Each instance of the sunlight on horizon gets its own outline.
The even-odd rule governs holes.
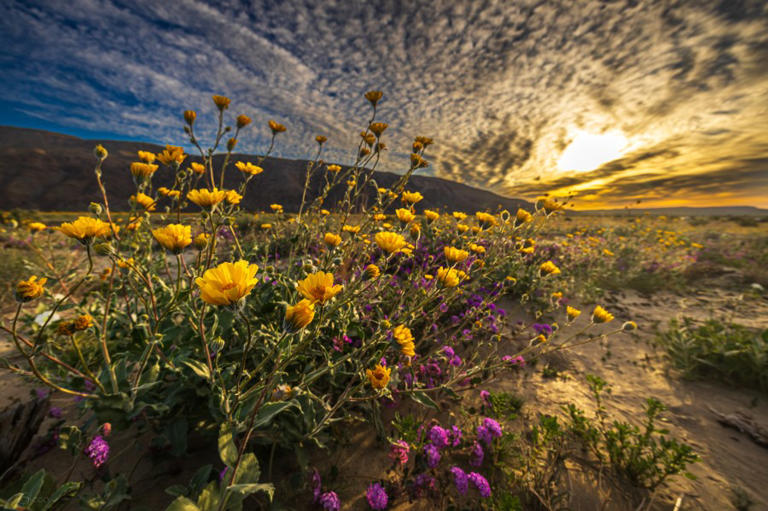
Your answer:
[[[584,172],[594,170],[603,164],[621,157],[628,144],[627,139],[621,131],[616,130],[598,134],[577,130],[572,141],[563,152],[557,163],[558,169],[562,171],[571,171]]]

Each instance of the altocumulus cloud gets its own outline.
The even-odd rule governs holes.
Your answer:
[[[314,134],[329,136],[327,159],[349,162],[351,147],[369,112],[361,94],[372,88],[386,91],[379,117],[389,123],[387,170],[403,170],[412,137],[421,134],[435,138],[431,173],[509,195],[530,197],[546,191],[577,194],[586,204],[619,205],[635,199],[755,203],[768,195],[766,156],[768,149],[768,9],[764,1],[676,2],[600,1],[442,1],[372,2],[333,0],[306,2],[47,0],[38,2],[10,0],[0,5],[0,103],[13,117],[161,142],[184,143],[179,114],[189,107],[199,111],[202,129],[214,129],[204,118],[214,110],[209,95],[220,92],[233,98],[232,113],[253,116],[255,124],[237,149],[256,152],[264,149],[269,134],[264,122],[271,117],[290,127],[277,152],[285,157],[308,157]],[[578,174],[558,167],[557,160],[579,130],[597,134],[618,129],[628,140],[620,158]]]

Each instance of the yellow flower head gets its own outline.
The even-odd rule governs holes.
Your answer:
[[[611,251],[608,249],[604,249],[603,252],[604,255],[609,257],[613,257],[615,254]]]
[[[373,219],[378,222],[378,221],[382,221],[386,220],[386,215],[381,213],[377,213],[373,215]]]
[[[140,192],[135,195],[130,195],[130,200],[136,204],[141,206],[147,211],[154,211],[156,208],[156,201],[149,196]]]
[[[235,304],[250,293],[257,283],[255,275],[259,267],[255,264],[250,264],[245,260],[240,260],[234,263],[226,262],[221,264],[215,268],[208,269],[202,276],[197,278],[195,282],[200,289],[201,297],[207,304],[225,306]]]
[[[464,233],[468,230],[469,230],[469,226],[465,224],[458,223],[455,228],[459,231],[458,232],[463,234]]]
[[[397,218],[403,223],[409,223],[415,219],[415,216],[409,209],[399,208],[395,211]]]
[[[39,232],[44,230],[48,227],[43,223],[39,222],[32,222],[28,224],[28,226],[29,230],[34,233],[35,232]]]
[[[518,209],[517,213],[516,214],[516,222],[520,224],[532,221],[533,218],[531,214],[527,211],[523,209]]]
[[[423,199],[423,195],[418,192],[412,192],[404,191],[402,194],[401,199],[403,203],[411,205],[417,203]]]
[[[133,162],[130,167],[130,171],[133,176],[139,178],[147,178],[152,176],[158,168],[158,165],[140,162]]]
[[[414,338],[410,329],[403,325],[398,325],[392,330],[392,334],[393,338],[396,342],[402,346],[405,345],[414,345]],[[407,356],[413,356],[412,354]]]
[[[116,262],[117,266],[122,269],[127,269],[134,265],[135,263],[134,258],[128,258],[126,259],[118,259]]]
[[[292,306],[287,306],[284,321],[284,326],[287,331],[295,332],[307,326],[314,319],[314,305],[309,299],[304,299]]]
[[[331,299],[344,289],[342,285],[334,285],[334,275],[331,273],[326,273],[321,271],[316,273],[308,275],[304,280],[298,282],[297,289],[300,294],[314,303],[323,303]]]
[[[187,155],[183,153],[183,148],[178,146],[166,145],[165,150],[157,155],[157,159],[162,163],[169,166],[173,165],[177,167],[183,162]]]
[[[264,223],[260,225],[260,228],[263,230],[269,230],[272,228],[272,224],[268,223]]]
[[[85,244],[89,243],[94,238],[108,236],[111,232],[109,224],[98,219],[90,217],[79,217],[73,222],[68,222],[62,223],[59,229],[62,233],[69,237],[76,239]]]
[[[383,96],[383,92],[381,91],[372,90],[367,92],[366,91],[365,97],[374,107],[376,106],[378,102]]]
[[[477,254],[485,254],[486,250],[484,246],[477,244],[473,243],[469,243],[469,247],[471,251]]]
[[[498,225],[498,222],[495,216],[484,212],[476,212],[475,216],[476,216],[479,224],[484,228],[492,227]]]
[[[207,189],[196,189],[192,190],[187,193],[187,198],[194,203],[204,209],[211,209],[226,199],[227,195],[226,191],[215,188],[212,191]]]
[[[444,253],[446,260],[450,263],[457,263],[465,261],[469,256],[469,252],[454,247],[446,246],[444,248]]]
[[[94,154],[97,159],[102,161],[106,159],[108,155],[108,152],[104,146],[100,144],[98,144],[94,149]]]
[[[332,173],[336,173],[342,170],[341,166],[334,164],[332,164],[327,166],[327,171]]]
[[[241,129],[245,127],[251,123],[251,119],[247,115],[241,114],[236,119],[236,125],[238,129]]]
[[[380,275],[380,269],[374,264],[370,264],[366,266],[363,273],[366,278],[372,280],[378,278]]]
[[[191,170],[195,173],[195,174],[200,175],[204,174],[206,169],[204,165],[200,163],[196,162],[191,162],[190,165]]]
[[[322,215],[326,216],[330,215],[330,211],[326,209],[321,209],[320,212]]]
[[[371,385],[374,389],[381,389],[385,388],[388,384],[390,380],[391,368],[387,368],[381,365],[382,364],[377,364],[373,370],[369,369],[366,370],[366,374],[369,381]]]
[[[337,247],[342,241],[341,236],[329,232],[324,235],[324,242],[328,247],[333,248]]]
[[[170,224],[166,226],[152,230],[153,237],[166,249],[178,254],[186,247],[192,243],[191,230],[190,225]]]
[[[439,267],[436,275],[439,282],[444,286],[450,288],[458,286],[460,282],[460,273],[455,269],[450,268]]]
[[[563,209],[564,205],[548,197],[539,197],[536,202],[537,209],[544,209],[547,214]]]
[[[283,206],[279,204],[271,204],[270,207],[271,210],[276,213],[281,213],[283,210]]]
[[[88,314],[84,314],[79,316],[73,321],[72,326],[75,331],[82,331],[87,329],[93,326],[94,322],[92,317]]]
[[[353,234],[357,234],[361,230],[361,226],[357,225],[345,225],[341,228],[343,232],[347,232]]]
[[[269,120],[268,122],[269,126],[275,136],[278,133],[285,132],[287,128],[283,125],[273,120]]]
[[[195,246],[198,250],[202,250],[207,247],[210,239],[210,234],[204,233],[200,233],[194,238],[193,242]]]
[[[404,248],[408,245],[404,237],[398,233],[383,231],[376,234],[374,239],[377,245],[383,250],[389,254],[400,252]]]
[[[225,197],[227,202],[233,205],[236,205],[240,203],[243,197],[243,196],[234,190],[228,190],[226,191],[226,195]]]
[[[39,279],[34,275],[25,281],[23,280],[18,282],[16,286],[15,295],[18,302],[28,302],[41,296],[44,292],[44,286],[47,281],[47,278],[43,278]]]
[[[249,174],[254,176],[259,174],[263,172],[264,169],[249,162],[243,162],[239,161],[235,163],[235,167],[243,173],[245,174]]]
[[[231,138],[227,141],[227,148],[229,152],[233,151],[238,141],[235,137]]]
[[[467,218],[467,216],[465,213],[456,211],[452,213],[452,215],[457,221],[461,221]]]
[[[424,212],[425,217],[431,222],[436,220],[438,219],[440,215],[436,212],[432,210],[425,209]]]
[[[327,137],[326,137],[322,135],[317,135],[315,138],[316,142],[321,145],[327,141]]]
[[[154,162],[156,158],[156,155],[152,152],[139,150],[137,154],[138,154],[138,158],[144,163],[149,164],[155,163]]]
[[[593,311],[592,316],[592,321],[595,323],[606,323],[612,321],[615,317],[598,304]]]
[[[540,265],[539,272],[540,276],[551,275],[556,275],[561,273],[559,268],[551,261],[546,261]]]
[[[191,126],[195,121],[197,115],[195,111],[191,110],[186,110],[183,115],[186,123]]]
[[[231,100],[227,97],[222,95],[213,95],[212,98],[215,104],[220,111],[222,111],[228,108],[230,104]]]

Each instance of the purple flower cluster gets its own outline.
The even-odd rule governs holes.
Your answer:
[[[468,489],[468,475],[459,467],[455,466],[450,468],[450,472],[454,477],[454,483],[456,488],[460,495],[465,495]]]
[[[489,447],[491,446],[493,439],[502,436],[502,429],[500,424],[492,418],[484,418],[481,425],[477,427],[477,438],[482,441]]]
[[[409,457],[410,447],[408,443],[402,440],[400,440],[393,443],[389,455],[390,459],[397,461],[401,465],[407,464]]]
[[[109,455],[110,449],[109,445],[105,439],[100,435],[95,435],[85,450],[85,454],[91,459],[94,466],[98,468],[104,464],[107,460]]]
[[[388,496],[385,490],[381,484],[377,482],[369,486],[366,493],[366,498],[371,509],[376,510],[385,510],[388,504]]]
[[[480,474],[475,472],[471,472],[468,476],[469,482],[470,480],[483,498],[487,498],[491,496],[491,489],[487,479]]]
[[[337,494],[333,491],[329,491],[321,494],[319,498],[319,503],[322,507],[324,511],[340,511],[340,500]]]
[[[424,453],[427,460],[427,464],[429,468],[436,468],[440,461],[441,457],[440,451],[436,446],[431,444],[427,444],[424,448]]]
[[[536,333],[537,334],[543,334],[547,336],[551,335],[553,331],[552,327],[548,324],[533,323],[532,327]]]
[[[471,453],[472,457],[469,462],[472,466],[478,467],[482,465],[484,458],[484,453],[481,443],[475,442]]]
[[[449,432],[445,429],[438,425],[434,425],[430,430],[427,436],[428,440],[436,447],[439,449],[443,449],[449,445]]]

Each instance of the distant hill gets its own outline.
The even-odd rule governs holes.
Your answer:
[[[0,209],[7,210],[18,208],[48,211],[84,211],[90,202],[101,200],[93,170],[95,162],[92,150],[98,142],[108,148],[109,156],[103,166],[103,179],[109,195],[112,208],[116,210],[128,210],[128,197],[136,191],[129,170],[130,163],[137,160],[137,150],[160,152],[164,147],[147,143],[103,140],[88,140],[52,132],[14,127],[0,126],[0,188],[2,195]],[[267,157],[261,165],[266,170],[252,180],[243,203],[246,210],[263,210],[273,203],[281,203],[288,212],[298,211],[306,170],[306,161]],[[423,193],[425,199],[419,203],[420,208],[439,208],[446,210],[476,211],[506,209],[514,212],[518,207],[531,208],[531,204],[523,200],[507,198],[462,184],[439,178],[416,175],[411,178],[407,189]],[[170,186],[173,178],[167,168],[161,167],[154,176],[153,183],[157,186]],[[376,172],[374,178],[379,186],[390,187],[400,176],[388,172]],[[240,173],[231,166],[227,171],[225,187],[233,188],[241,182]],[[235,154],[232,161],[256,161],[257,155]],[[338,187],[328,204],[340,199],[342,189]],[[315,193],[323,183],[318,179],[312,182]],[[185,163],[200,161],[200,157],[190,157]]]
[[[580,215],[603,215],[607,216],[628,215],[634,216],[643,214],[673,216],[764,216],[768,217],[768,209],[764,209],[748,206],[724,206],[720,207],[685,207],[639,208],[633,208],[609,210],[594,210],[570,211],[569,214]]]

